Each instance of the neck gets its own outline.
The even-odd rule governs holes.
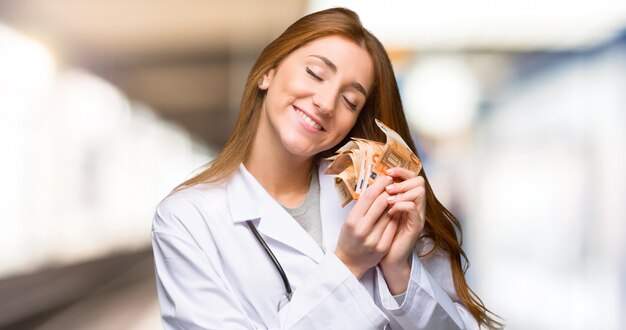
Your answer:
[[[290,154],[279,141],[272,143],[276,139],[270,139],[265,137],[266,133],[259,129],[254,140],[251,154],[244,164],[246,168],[257,180],[274,199],[284,206],[289,207],[295,207],[301,204],[304,200],[308,191],[310,183],[312,169],[315,164],[314,157],[300,157]]]

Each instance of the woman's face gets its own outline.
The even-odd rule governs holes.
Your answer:
[[[366,51],[348,39],[338,36],[329,36],[317,39],[297,49],[281,61],[277,68],[270,70],[260,82],[260,89],[268,90],[263,105],[264,114],[261,119],[260,128],[270,134],[271,141],[263,142],[278,144],[272,147],[281,147],[293,156],[311,157],[338,144],[351,130],[370,92],[374,77],[372,60]]]

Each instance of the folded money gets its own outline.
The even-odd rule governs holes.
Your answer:
[[[326,159],[332,161],[324,174],[335,175],[335,187],[341,204],[344,208],[351,200],[358,200],[360,193],[372,183],[378,175],[384,174],[387,169],[394,167],[402,167],[417,173],[421,170],[422,164],[418,157],[413,153],[399,134],[388,127],[376,118],[376,125],[386,134],[386,143],[357,138],[353,138],[347,143],[336,151],[335,155]]]

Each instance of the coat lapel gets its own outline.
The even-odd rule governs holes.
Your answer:
[[[320,213],[322,221],[324,247],[326,251],[334,252],[343,223],[354,204],[354,200],[343,208],[341,208],[340,202],[334,186],[334,176],[323,174],[331,162],[326,161],[322,161],[319,167],[320,197]]]
[[[235,223],[244,222],[248,220],[254,220],[258,230],[263,236],[288,246],[298,251],[319,263],[323,257],[323,252],[314,240],[309,235],[287,212],[279,203],[275,201],[242,164],[227,184],[227,191],[232,219]],[[267,240],[268,246],[276,245]]]

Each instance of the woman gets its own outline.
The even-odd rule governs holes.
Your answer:
[[[499,325],[488,316],[488,310],[466,285],[460,257],[465,257],[455,233],[460,224],[435,198],[422,170],[419,174],[400,168],[392,169],[364,191],[358,201],[342,209],[333,187],[333,178],[323,174],[328,163],[322,160],[353,136],[380,141],[383,137],[373,121],[377,117],[400,134],[414,151],[392,68],[385,50],[376,38],[363,28],[356,14],[346,9],[335,8],[311,14],[300,19],[264,49],[248,77],[236,127],[221,153],[198,175],[182,184],[158,205],[153,224],[153,244],[156,264],[157,284],[163,322],[166,329],[302,328],[307,329],[419,329],[477,329],[479,323],[490,327]]]

